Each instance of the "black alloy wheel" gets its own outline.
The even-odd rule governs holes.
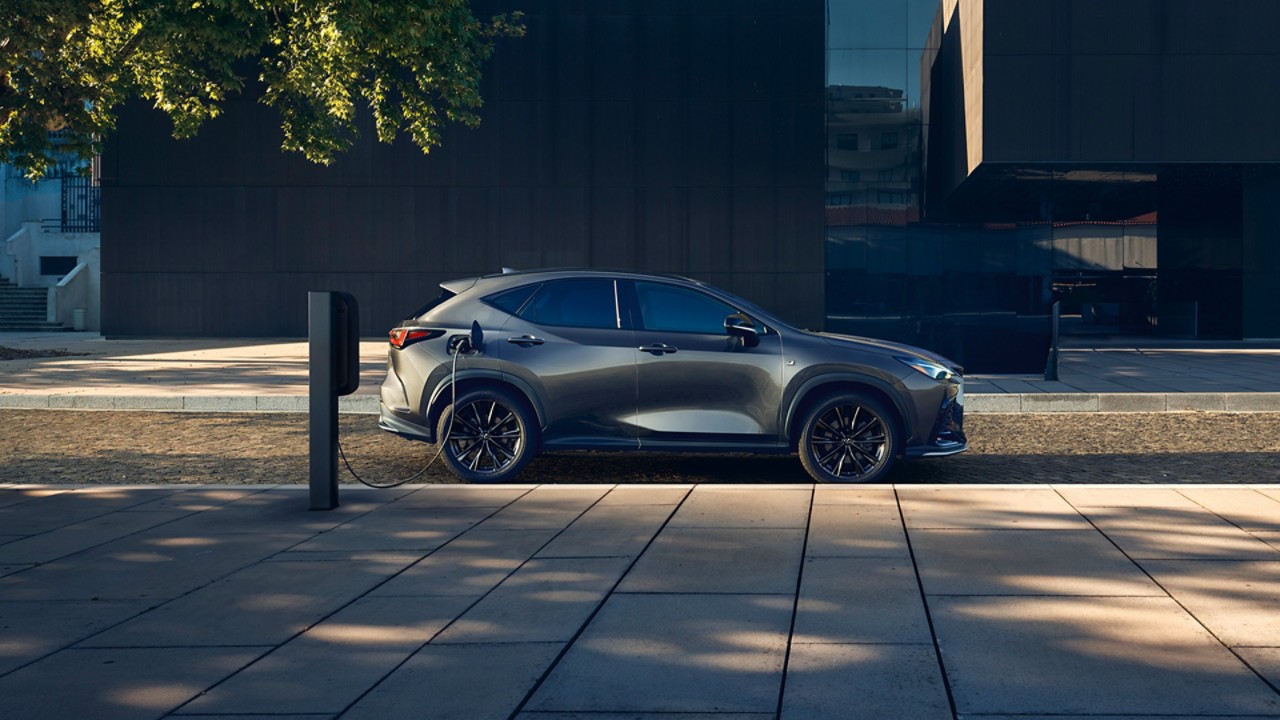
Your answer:
[[[802,463],[811,476],[819,482],[839,482],[870,483],[882,478],[890,469],[899,451],[900,440],[894,418],[880,403],[859,393],[847,393],[831,397],[816,406],[809,414],[804,424],[799,449]]]
[[[525,405],[504,391],[495,388],[468,391],[457,399],[455,415],[453,406],[448,407],[439,419],[438,435],[446,445],[444,456],[452,471],[464,479],[474,482],[502,482],[516,475],[533,456],[533,436],[536,426]]]

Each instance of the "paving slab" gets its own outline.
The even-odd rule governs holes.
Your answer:
[[[237,648],[89,649],[62,652],[0,679],[0,716],[28,720],[80,718],[135,720],[160,718],[258,657],[267,648]]]
[[[1163,559],[1230,560],[1269,560],[1275,557],[1276,549],[1255,536],[1203,509],[1190,510],[1179,508],[1093,508],[1084,511],[1097,528],[1130,557],[1136,560]]]
[[[794,594],[804,544],[804,531],[799,529],[749,528],[675,528],[669,526],[640,558],[619,587],[619,592],[634,593],[670,592],[689,593],[723,593]]]
[[[815,504],[812,509],[806,552],[807,557],[862,557],[907,558],[909,551],[898,505],[847,505],[843,504],[821,505]]]
[[[1141,561],[1142,566],[1189,612],[1224,643],[1230,646],[1280,646],[1280,552],[1271,562]]]
[[[1280,532],[1280,500],[1249,488],[1187,488],[1182,494],[1208,510],[1237,526],[1249,532]]]
[[[13,574],[14,574],[36,566],[32,564],[0,564],[0,577],[2,577]]]
[[[1280,697],[1169,598],[1088,598],[1054,597],[998,598],[945,597],[931,599],[930,606],[958,714],[1124,715],[1280,715]]]
[[[73,491],[74,487],[52,487],[42,486],[36,487],[6,483],[0,489],[0,509],[8,508],[17,505],[34,502],[34,501]]]
[[[557,532],[553,529],[521,530],[485,530],[477,528],[469,531],[428,556],[372,592],[375,596],[416,596],[458,595],[477,598],[489,592],[542,548]]]
[[[88,601],[22,602],[0,601],[0,675],[3,675],[138,615],[148,608],[150,604],[142,602],[90,600]]]
[[[777,715],[772,712],[682,712],[675,714],[668,712],[523,712],[516,716],[516,720],[777,720]]]
[[[279,645],[360,596],[417,560],[417,556],[363,553],[347,553],[327,561],[295,562],[283,567],[279,562],[261,562],[167,603],[81,643],[80,647],[140,647],[242,645]]]
[[[1250,667],[1275,687],[1280,687],[1280,647],[1239,647],[1234,650]]]
[[[180,714],[233,714],[256,713],[335,714],[341,712],[387,676],[467,608],[471,601],[463,596],[407,598],[363,598],[300,635],[182,708]]]
[[[619,485],[610,490],[597,504],[601,506],[620,505],[624,506],[639,505],[676,505],[681,503],[687,496],[692,489],[693,485]]]
[[[700,485],[693,490],[670,522],[671,528],[805,528],[807,522],[812,490],[806,486],[795,486],[778,489],[768,488],[736,488]]]
[[[36,564],[48,562],[129,536],[189,515],[186,511],[156,511],[145,512],[123,511],[100,516],[0,545],[0,563],[23,563]]]
[[[557,642],[566,643],[573,639],[621,577],[631,562],[629,558],[605,557],[531,560],[478,602],[433,640],[433,644],[447,644]]]
[[[1102,507],[1169,507],[1189,509],[1196,509],[1197,505],[1176,489],[1126,486],[1082,486],[1062,485],[1053,487],[1064,499],[1077,508]]]
[[[431,720],[507,720],[561,651],[562,645],[554,643],[525,643],[500,645],[428,645],[374,688],[342,716],[345,720],[381,720],[423,716],[424,709],[429,708]]]
[[[110,487],[93,490],[74,488],[67,492],[49,494],[33,498],[28,491],[5,489],[0,495],[10,495],[21,500],[0,510],[0,526],[6,534],[33,535],[53,530],[131,507],[139,506],[157,499],[181,493],[182,488],[174,486],[158,486],[142,491]]]
[[[0,578],[0,596],[8,600],[35,601],[80,600],[144,600],[155,604],[172,599],[253,564],[308,539],[309,535],[297,533],[217,534],[184,534],[171,523],[65,558]]]
[[[397,501],[399,505],[416,508],[488,507],[501,508],[530,493],[533,487],[527,485],[515,486],[477,486],[458,484],[432,484],[423,486],[408,485],[401,487],[406,493]]]
[[[925,592],[930,595],[997,595],[1164,596],[1165,592],[1104,536],[1093,530],[1071,531],[1035,530],[917,530],[912,533],[912,546]]]
[[[633,557],[642,552],[672,514],[675,505],[611,505],[597,504],[576,520],[538,553],[538,558],[561,557]]]
[[[516,530],[549,528],[562,529],[602,498],[609,491],[607,486],[584,487],[564,486],[539,486],[503,508],[485,521],[482,527],[487,530]]]
[[[583,712],[728,712],[756,713],[776,711],[792,610],[791,598],[744,595],[656,595],[614,595],[548,676],[526,708],[532,711]]]
[[[850,718],[909,718],[913,720],[951,720],[952,715],[937,657],[932,645],[793,644],[790,654],[780,720],[846,720]]]
[[[241,488],[193,486],[181,492],[168,495],[131,507],[129,511],[155,511],[178,510],[194,513],[221,507],[259,493],[269,491],[270,487],[255,487]]]
[[[898,503],[896,492],[892,485],[859,485],[819,484],[814,487],[813,505],[891,505],[896,507]]]
[[[968,488],[962,493],[951,487],[925,488],[908,487],[899,489],[898,493],[906,524],[911,529],[1005,529],[1090,530],[1088,523],[1077,511],[1052,489],[1000,488],[984,489]]]
[[[491,507],[467,507],[433,508],[411,507],[398,502],[320,533],[314,538],[298,546],[294,551],[409,550],[423,552],[434,550],[493,515],[498,509]]]
[[[909,561],[872,558],[809,558],[805,563],[794,625],[793,642],[813,644],[830,643],[932,643],[927,617],[914,570]]]

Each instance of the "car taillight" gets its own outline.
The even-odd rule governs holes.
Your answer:
[[[390,330],[389,334],[389,342],[395,348],[400,349],[419,341],[436,337],[443,335],[443,330],[406,327],[401,327]]]

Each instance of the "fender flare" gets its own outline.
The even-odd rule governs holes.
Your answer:
[[[479,368],[459,370],[456,374],[457,382],[463,382],[474,380],[480,380],[496,385],[511,387],[523,396],[535,413],[539,427],[545,427],[545,415],[544,410],[533,389],[521,379],[492,369]],[[423,419],[429,422],[431,410],[444,393],[450,392],[450,387],[455,375],[447,373],[436,385],[430,394],[429,399],[423,406]]]
[[[799,409],[805,400],[820,386],[835,383],[852,383],[873,387],[890,400],[903,425],[903,429],[909,433],[916,420],[914,411],[903,404],[900,392],[885,380],[872,376],[854,372],[836,372],[819,374],[806,380],[795,390],[786,406],[786,413],[783,424],[783,437],[791,439],[793,424],[802,420],[796,417]]]

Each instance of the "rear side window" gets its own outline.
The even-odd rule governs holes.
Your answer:
[[[456,296],[456,294],[442,287],[440,295],[430,302],[420,308],[410,315],[408,319],[414,319],[419,318],[435,309],[449,300]]]
[[[518,313],[528,300],[541,285],[536,283],[494,294],[483,298],[484,302],[513,315]]]
[[[544,325],[588,328],[615,329],[619,326],[614,281],[606,278],[585,278],[549,282],[543,285],[525,306],[519,316],[531,322]]]

